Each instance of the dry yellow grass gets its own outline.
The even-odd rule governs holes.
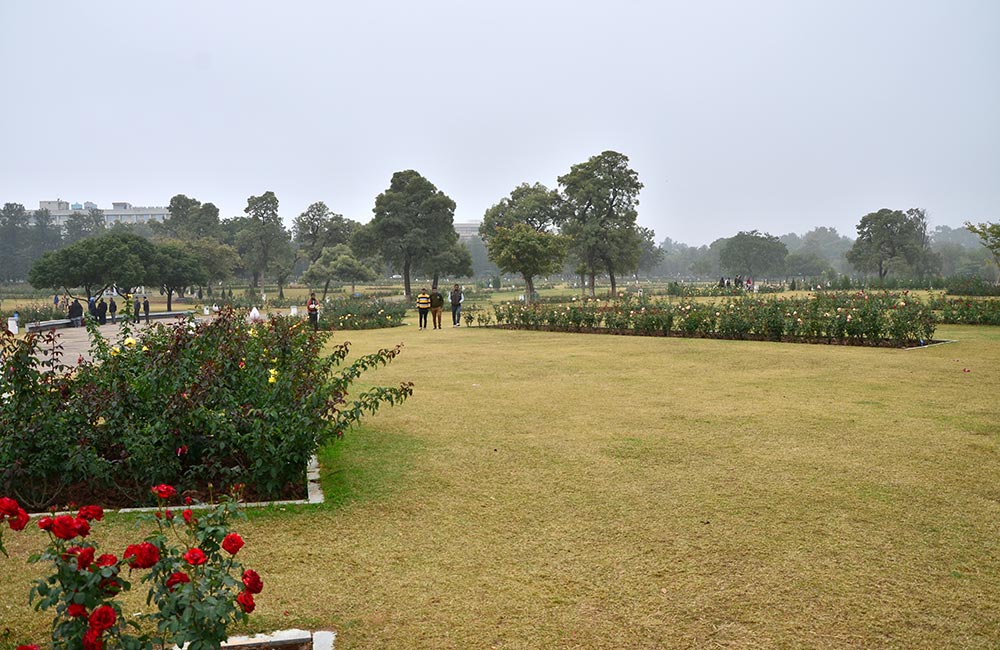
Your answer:
[[[385,410],[324,454],[325,484],[332,501],[324,506],[262,510],[243,526],[248,560],[267,581],[253,625],[258,630],[291,627],[338,629],[337,647],[506,648],[816,647],[994,648],[1000,645],[1000,408],[1000,328],[942,327],[937,333],[959,343],[911,351],[705,340],[596,336],[459,328],[420,332],[412,327],[343,334],[359,353],[404,341],[405,351],[391,366],[365,377],[374,383],[414,380],[417,392],[404,406]],[[24,558],[41,540],[34,534],[5,535],[15,559],[0,561],[0,626],[44,636],[46,618],[27,613]],[[102,527],[119,547],[132,532],[125,520]]]

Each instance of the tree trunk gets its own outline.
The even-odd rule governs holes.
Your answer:
[[[432,289],[436,290],[438,288],[439,278],[439,274],[436,270],[433,275],[432,284]]]
[[[616,278],[613,270],[610,267],[608,270],[610,280],[611,294],[612,299],[617,298],[616,283]]]
[[[589,274],[589,289],[591,297],[596,297],[595,288],[595,280],[596,272],[592,270]]]
[[[579,276],[580,277],[581,295],[584,296],[586,295],[586,278],[585,273],[581,272]]]
[[[283,288],[283,283],[279,281],[278,286],[278,298],[283,300],[284,299]]]
[[[260,275],[261,275],[259,271],[254,271],[252,274],[252,279],[253,287],[256,288],[260,286]]]
[[[166,288],[166,293],[167,303],[166,308],[167,312],[172,311],[172,302],[173,288]]]
[[[529,275],[522,274],[524,278],[526,287],[525,300],[525,304],[531,304],[534,292],[533,277]]]
[[[323,293],[321,300],[321,301],[325,301],[326,298],[328,293],[328,288],[331,281],[329,278],[324,284]]]

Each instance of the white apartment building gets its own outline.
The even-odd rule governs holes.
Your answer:
[[[112,202],[112,209],[102,209],[105,220],[106,226],[110,227],[117,223],[130,224],[139,224],[154,221],[162,222],[169,217],[167,207],[149,207],[135,206],[126,202]],[[48,209],[53,218],[55,225],[64,226],[68,217],[74,213],[86,213],[93,209],[99,209],[97,205],[91,202],[71,203],[58,199],[54,201],[39,201],[39,209]]]
[[[456,222],[452,225],[457,233],[458,233],[460,241],[471,239],[478,236],[481,222]]]

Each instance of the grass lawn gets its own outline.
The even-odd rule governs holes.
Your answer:
[[[421,332],[414,327],[342,333],[358,354],[403,341],[405,351],[391,366],[364,376],[375,384],[413,380],[416,394],[404,406],[387,409],[322,453],[327,505],[259,510],[240,529],[247,541],[245,561],[266,580],[253,620],[254,631],[292,627],[338,630],[337,647],[516,648],[800,647],[997,648],[1000,634],[1000,328],[942,326],[936,335],[960,342],[913,351],[691,339],[598,336],[460,328]],[[27,582],[33,574],[22,559],[42,545],[40,533],[4,534],[12,559],[0,559],[0,626],[42,640],[48,620],[26,606]],[[135,534],[127,517],[114,517],[97,526],[108,550],[119,552]]]

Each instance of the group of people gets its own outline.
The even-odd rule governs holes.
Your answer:
[[[417,297],[416,304],[418,310],[420,330],[426,330],[428,312],[432,315],[433,329],[442,329],[442,315],[445,298],[435,285],[430,293],[425,287]],[[460,320],[461,305],[464,300],[464,294],[459,285],[455,284],[449,296],[452,314],[453,327],[460,327]]]
[[[101,325],[107,324],[109,316],[112,324],[117,324],[118,305],[113,296],[106,302],[103,296],[98,299],[91,296],[88,301],[87,314]],[[64,299],[64,304],[68,304],[67,315],[71,322],[71,327],[80,327],[83,323],[84,309],[78,298],[69,303],[68,297]],[[146,324],[150,323],[150,304],[147,297],[143,296],[142,303],[136,298],[134,302],[134,317],[137,323],[140,319],[140,310],[145,316]],[[59,304],[58,295],[55,300],[55,305]]]
[[[738,275],[732,279],[724,277],[721,277],[717,287],[722,288],[728,288],[732,287],[746,290],[748,292],[753,291],[755,287],[752,277],[743,278],[741,275]]]

